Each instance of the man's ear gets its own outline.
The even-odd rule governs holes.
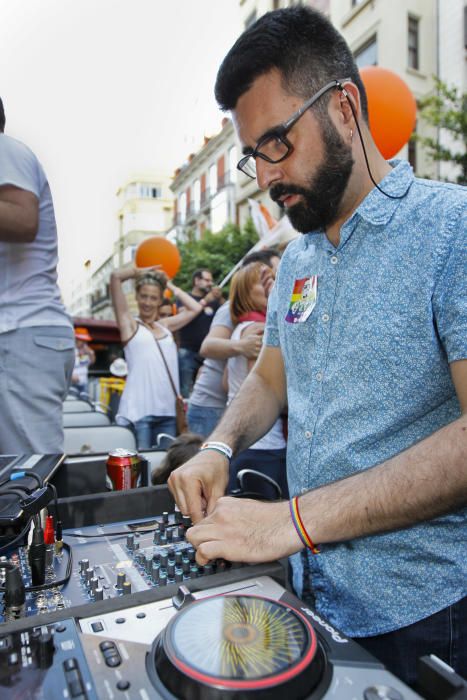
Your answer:
[[[354,121],[354,115],[350,103],[352,104],[355,113],[358,119],[361,117],[361,109],[360,96],[358,88],[354,83],[345,83],[343,91],[337,91],[338,107],[339,114],[341,121],[344,126],[351,125]]]

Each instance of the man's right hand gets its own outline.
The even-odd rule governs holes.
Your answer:
[[[257,358],[262,347],[263,329],[257,333],[247,335],[239,340],[239,344],[240,354],[249,359],[255,359]]]
[[[224,495],[228,480],[228,462],[227,458],[213,450],[203,450],[183,465],[171,473],[168,480],[168,486],[182,514],[190,516],[191,520],[195,524],[212,512],[218,499]]]

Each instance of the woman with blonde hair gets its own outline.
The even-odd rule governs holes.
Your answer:
[[[232,280],[229,297],[231,317],[235,327],[230,339],[237,340],[264,331],[267,305],[267,297],[264,284],[268,282],[263,273],[264,266],[259,263],[252,263],[237,271]],[[231,463],[228,491],[238,488],[237,475],[241,469],[251,468],[275,480],[281,489],[283,496],[287,497],[288,492],[286,474],[286,444],[281,417],[265,435],[248,449],[238,454]],[[226,372],[228,388],[228,405],[232,402],[252,367],[255,361],[239,355],[228,359]],[[276,492],[265,482],[261,484],[257,479],[253,490],[266,498],[277,497]]]
[[[203,310],[203,306],[170,282],[158,266],[141,269],[131,266],[114,271],[111,276],[110,287],[112,301],[128,367],[128,374],[117,417],[117,423],[130,425],[135,432],[139,449],[148,449],[156,444],[157,435],[161,433],[176,436],[175,393],[179,394],[179,381],[177,349],[172,333],[184,326]],[[164,299],[164,292],[167,287],[184,306],[178,314],[164,318],[159,318],[159,309]],[[121,285],[129,279],[135,279],[135,293],[139,316],[133,317]]]

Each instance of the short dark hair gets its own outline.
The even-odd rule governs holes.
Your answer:
[[[198,434],[190,432],[186,432],[178,436],[170,445],[160,467],[154,469],[151,475],[151,481],[153,485],[158,485],[166,483],[169,475],[177,468],[186,462],[196,454],[197,454],[201,446],[204,441],[204,437]]]
[[[290,94],[308,98],[333,79],[349,78],[359,87],[362,111],[366,122],[368,118],[367,100],[365,90],[350,49],[342,36],[322,13],[306,6],[294,6],[269,12],[262,16],[239,37],[224,59],[218,72],[215,87],[215,96],[222,111],[233,110],[241,96],[248,91],[256,79],[274,69],[278,69],[282,75],[283,88]],[[323,115],[332,92],[327,92],[316,104],[316,112]]]
[[[201,278],[202,278],[204,272],[208,272],[212,274],[210,270],[207,268],[201,268],[196,270],[195,270],[192,275],[192,284],[194,284],[195,280]]]
[[[0,132],[3,132],[5,127],[6,120],[3,102],[1,98],[0,99]]]
[[[245,256],[242,262],[242,266],[245,266],[251,263],[257,262],[262,263],[270,267],[272,267],[271,259],[274,257],[281,258],[280,253],[276,250],[272,248],[267,248],[265,249],[259,250]]]

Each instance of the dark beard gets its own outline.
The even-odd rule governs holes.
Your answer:
[[[308,189],[293,184],[287,185],[279,183],[270,188],[270,196],[281,208],[285,207],[278,198],[287,194],[301,194],[304,200],[292,206],[285,211],[295,229],[303,233],[311,232],[320,229],[325,229],[337,220],[340,213],[339,208],[352,171],[354,162],[351,147],[344,142],[331,121],[328,118],[321,128],[325,150],[324,162],[310,180]]]

